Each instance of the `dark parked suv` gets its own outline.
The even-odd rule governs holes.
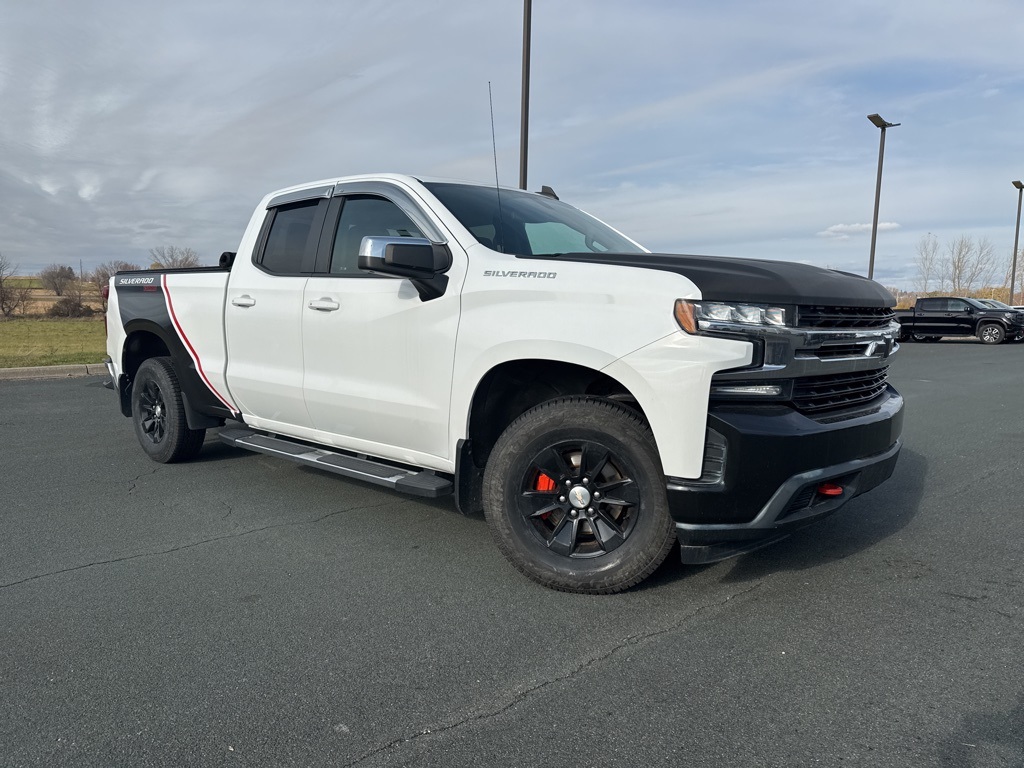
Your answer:
[[[1006,341],[1018,341],[1024,338],[1024,312],[1012,309],[992,308],[973,298],[955,297],[929,297],[918,299],[913,309],[896,311],[896,318],[901,325],[900,340],[938,341],[942,336],[975,336],[987,344],[997,344]]]

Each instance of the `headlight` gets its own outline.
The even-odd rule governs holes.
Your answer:
[[[786,326],[786,308],[761,305],[703,301],[693,301],[678,299],[675,304],[674,314],[679,326],[689,333],[694,334],[717,325],[764,326]]]

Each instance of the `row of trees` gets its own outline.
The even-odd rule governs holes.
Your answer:
[[[1012,259],[1000,257],[992,243],[986,238],[975,240],[972,236],[963,235],[949,240],[943,248],[935,236],[930,233],[921,238],[917,246],[915,260],[916,273],[915,286],[917,293],[924,294],[939,292],[961,295],[970,295],[976,291],[996,287],[1009,293]],[[1018,270],[1013,280],[1016,284],[1014,293],[1019,294],[1024,286],[1024,264],[1018,257]]]
[[[47,312],[53,316],[78,317],[91,314],[91,310],[83,301],[88,288],[93,284],[98,294],[116,272],[144,269],[140,265],[122,260],[115,260],[101,264],[89,273],[76,274],[73,268],[66,265],[52,264],[39,271],[39,278],[44,288],[52,292],[58,299]],[[9,317],[24,312],[32,295],[32,288],[23,281],[14,280],[18,267],[0,253],[0,316]],[[150,249],[151,264],[149,268],[158,269],[200,267],[198,254],[192,249],[173,246],[162,246]]]

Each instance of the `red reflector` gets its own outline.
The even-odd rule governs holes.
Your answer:
[[[836,497],[842,495],[844,491],[843,487],[836,484],[827,482],[819,485],[817,489],[817,493],[824,496]]]
[[[551,477],[541,472],[537,477],[535,483],[535,490],[543,492],[547,492],[554,491],[556,487],[555,481]]]

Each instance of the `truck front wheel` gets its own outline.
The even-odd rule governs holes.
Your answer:
[[[484,478],[485,514],[499,548],[515,567],[534,581],[558,590],[595,594],[619,592],[635,585],[651,574],[663,561],[676,542],[674,525],[668,511],[664,478],[651,431],[640,416],[615,402],[596,398],[572,397],[545,402],[520,416],[501,435],[489,459]]]
[[[133,383],[132,398],[132,418],[136,434],[141,446],[150,458],[161,463],[170,463],[184,461],[194,458],[200,452],[205,436],[205,429],[193,430],[188,427],[181,390],[171,360],[165,356],[146,359],[139,368]]]
[[[1005,335],[1003,328],[999,325],[990,323],[982,326],[978,332],[978,338],[985,344],[998,344],[1004,341]]]

